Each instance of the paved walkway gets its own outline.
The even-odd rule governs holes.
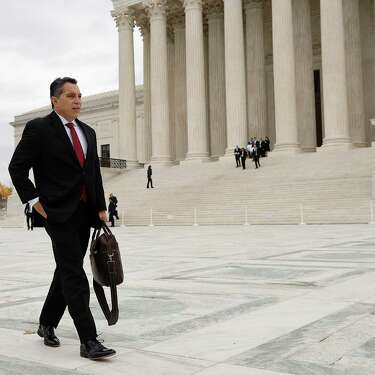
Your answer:
[[[346,375],[367,375],[375,373],[375,226],[369,225],[325,226],[247,226],[179,227],[128,227],[115,229],[122,250],[127,282],[119,289],[120,321],[116,326],[108,328],[93,294],[91,303],[98,327],[107,345],[116,349],[119,353],[114,359],[100,362],[93,362],[79,357],[79,342],[67,312],[57,331],[62,343],[60,348],[47,348],[36,334],[38,316],[52,276],[53,264],[49,241],[43,230],[0,229],[0,374],[55,375],[81,374],[138,375]]]

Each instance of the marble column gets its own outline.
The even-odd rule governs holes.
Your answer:
[[[224,15],[221,0],[210,6],[208,14],[208,26],[209,50],[208,54],[209,76],[209,101],[210,123],[210,142],[211,156],[215,158],[224,155],[226,147],[226,113],[225,90],[225,68],[224,29]]]
[[[226,156],[233,156],[233,150],[236,145],[245,146],[248,140],[247,127],[246,89],[245,57],[242,0],[224,0],[225,49],[225,71],[226,93],[226,105],[227,143]]]
[[[264,4],[263,0],[246,0],[245,4],[246,20],[246,32],[247,76],[248,113],[248,131],[249,137],[263,138],[267,135],[267,108],[266,85],[265,60],[264,39]]]
[[[204,57],[205,87],[206,109],[206,119],[207,131],[206,135],[207,139],[207,150],[210,157],[211,157],[210,131],[210,117],[209,104],[210,100],[209,93],[209,65],[208,60],[209,52],[208,29],[208,24],[207,15],[206,13],[203,19],[203,24],[204,46]]]
[[[136,143],[137,151],[137,158],[138,162],[143,164],[146,162],[145,157],[145,146],[146,138],[145,134],[144,117],[144,112],[142,111],[138,111],[136,115],[136,139],[137,145]]]
[[[370,119],[375,118],[375,38],[372,36],[375,35],[375,17],[373,5],[374,4],[373,0],[361,0],[359,3],[360,13],[362,61],[363,63],[364,89],[365,111],[366,113],[365,120],[367,132],[367,140],[370,142],[375,140],[375,126],[370,125]]]
[[[276,142],[274,151],[283,151],[294,152],[299,150],[297,127],[296,88],[295,63],[293,25],[292,4],[292,0],[272,0],[272,24],[273,46],[274,87],[275,105]]]
[[[322,55],[323,88],[324,108],[325,135],[322,148],[327,148],[331,147],[348,149],[351,145],[349,126],[347,91],[346,66],[345,57],[345,39],[344,28],[343,5],[342,0],[321,0],[321,33]]]
[[[180,161],[185,159],[187,151],[187,124],[186,103],[187,99],[186,96],[186,46],[185,29],[184,16],[180,16],[175,19],[174,25],[175,45],[175,55],[174,59],[175,71],[174,89],[175,97],[175,134],[176,156],[176,160]]]
[[[136,135],[136,101],[135,78],[134,55],[134,43],[133,39],[134,19],[126,10],[113,13],[118,28],[119,36],[119,126],[118,139],[119,141],[118,158],[127,160],[127,167],[138,166],[137,158]]]
[[[147,163],[151,160],[152,148],[151,120],[151,98],[150,75],[150,32],[148,18],[144,17],[140,22],[137,22],[140,28],[143,39],[143,95],[144,101],[143,132],[144,136],[143,149],[143,162]]]
[[[170,127],[169,131],[170,137],[170,149],[171,157],[172,161],[175,161],[176,157],[175,128],[175,95],[174,90],[175,84],[174,79],[175,81],[175,61],[174,63],[175,52],[174,35],[173,28],[171,24],[169,24],[168,29],[168,69],[169,101],[169,115]]]
[[[312,41],[311,17],[310,0],[293,0],[293,19],[295,47],[296,73],[296,91],[298,138],[302,151],[308,152],[316,150],[317,141],[316,136],[315,96],[314,85],[313,60]]]
[[[152,133],[152,163],[163,164],[171,164],[170,143],[170,123],[169,118],[168,67],[167,27],[166,10],[166,1],[150,2],[147,9],[150,17],[150,33],[151,51],[150,55],[151,59],[150,69],[151,73],[151,111]]]
[[[187,89],[187,118],[188,140],[188,151],[186,159],[208,159],[207,122],[205,80],[204,51],[202,0],[184,0],[185,13],[186,33],[186,67]]]
[[[354,147],[365,147],[368,145],[367,138],[366,120],[363,80],[362,58],[360,25],[359,8],[359,0],[343,0],[344,24],[345,36],[346,68],[348,99],[349,131],[352,141]]]

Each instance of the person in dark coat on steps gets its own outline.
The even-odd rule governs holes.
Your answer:
[[[152,174],[152,169],[151,165],[149,165],[147,171],[147,187],[148,189],[150,184],[152,189],[153,188],[155,187],[153,187]]]

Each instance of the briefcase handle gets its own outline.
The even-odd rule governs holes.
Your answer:
[[[93,241],[97,239],[100,235],[101,230],[103,229],[103,232],[107,239],[113,235],[109,228],[104,221],[103,221],[100,227],[99,228],[95,228],[92,235],[91,242],[92,244],[93,242]]]

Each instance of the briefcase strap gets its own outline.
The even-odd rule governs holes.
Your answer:
[[[118,321],[119,313],[117,293],[116,278],[116,274],[113,269],[113,261],[107,263],[110,278],[110,282],[111,302],[112,308],[110,309],[107,301],[103,287],[93,279],[93,285],[96,296],[100,306],[108,322],[108,325],[114,325]],[[91,243],[99,237],[101,229],[103,229],[104,234],[108,236],[112,236],[111,232],[107,225],[103,221],[101,228],[94,230]]]
[[[114,272],[110,272],[110,283],[111,301],[112,309],[110,310],[105,294],[103,287],[99,284],[93,279],[93,285],[96,296],[100,306],[108,322],[108,325],[114,325],[118,321],[119,313],[117,293],[117,287],[115,282],[116,278],[116,274]]]

